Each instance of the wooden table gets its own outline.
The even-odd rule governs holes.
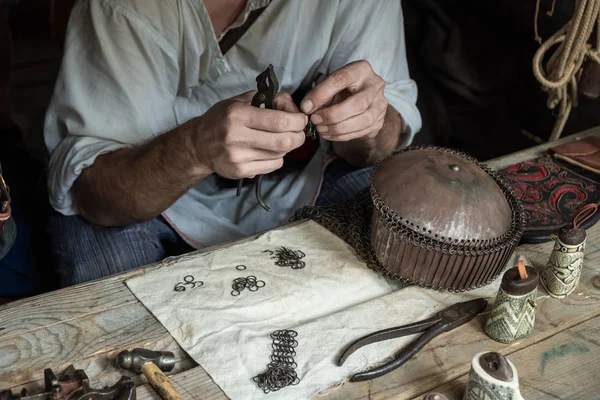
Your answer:
[[[361,383],[348,384],[330,394],[326,399],[402,399],[419,398],[431,391],[443,392],[450,398],[460,398],[464,390],[471,359],[477,352],[491,350],[507,355],[518,369],[523,396],[528,399],[600,399],[600,223],[589,230],[585,266],[578,289],[566,299],[560,301],[551,298],[540,288],[536,319],[535,332],[524,340],[508,345],[494,342],[481,331],[486,317],[482,314],[471,323],[437,338],[403,367],[377,380]],[[121,374],[114,362],[116,354],[124,348],[143,347],[174,351],[178,360],[172,376],[175,385],[185,399],[226,399],[225,395],[202,369],[179,346],[165,329],[144,307],[125,286],[124,280],[157,268],[156,264],[127,273],[75,286],[8,304],[0,308],[0,389],[40,388],[43,384],[43,369],[49,367],[59,371],[71,364],[86,371],[94,387],[113,384]],[[543,145],[488,162],[491,167],[497,169],[541,155],[549,146]],[[553,244],[547,243],[540,245],[525,245],[518,248],[537,266],[543,265],[548,259]],[[136,375],[135,380],[143,386],[138,386],[138,400],[159,399],[158,395]],[[600,135],[600,127],[560,140],[569,141],[592,135]]]

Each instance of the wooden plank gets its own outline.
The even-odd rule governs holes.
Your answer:
[[[25,387],[31,390],[37,390],[43,386],[43,368],[51,368],[58,372],[71,364],[85,370],[94,386],[110,385],[116,381],[123,372],[118,370],[112,361],[121,348],[142,347],[173,351],[178,359],[175,372],[187,370],[197,365],[179,346],[166,330],[125,286],[125,280],[157,268],[168,267],[181,257],[173,257],[144,268],[17,301],[0,307],[0,389]],[[211,247],[192,253],[197,254],[251,240],[261,234],[256,234],[234,243]],[[283,229],[303,223],[299,221],[277,229]]]
[[[112,362],[118,349],[137,346],[173,350],[178,358],[178,365],[174,379],[181,382],[181,390],[185,393],[201,393],[203,399],[215,400],[226,398],[200,367],[196,367],[165,330],[124,286],[124,280],[170,264],[172,259],[123,274],[14,302],[0,307],[0,388],[7,384],[16,389],[26,384],[33,386],[40,384],[43,367],[57,368],[73,363],[87,372],[94,386],[111,385],[121,373]],[[465,373],[470,360],[454,359],[475,350],[502,349],[482,342],[482,316],[475,323],[439,338],[414,359],[410,374],[399,372],[368,384],[346,385],[328,398],[405,398],[399,393],[421,393],[440,384],[440,375],[446,381],[454,379]],[[600,226],[589,231],[588,251],[586,255],[586,265],[579,290],[563,302],[547,298],[541,299],[535,334],[529,339],[516,345],[523,348],[580,323],[599,314],[600,291],[591,285],[590,280],[600,273]],[[544,264],[549,256],[551,244],[521,247],[536,265]],[[538,156],[539,147],[491,162],[490,166],[497,168]],[[571,139],[599,133],[597,130],[564,138]],[[203,250],[209,251],[230,246],[232,243]],[[253,240],[259,233],[241,241]],[[428,378],[430,374],[437,374],[435,379]],[[278,228],[285,229],[300,222]]]
[[[102,385],[115,380],[123,373],[114,364],[114,360],[121,349],[148,346],[172,351],[176,354],[179,370],[185,370],[196,365],[176,343],[169,334],[140,303],[132,304],[60,323],[0,338],[0,388],[19,388],[25,384],[30,387],[41,386],[43,368],[53,368],[57,372],[61,371],[71,363],[75,363],[76,367],[84,369],[95,384]]]
[[[600,224],[588,231],[589,243],[595,244],[589,247],[580,284],[575,293],[563,300],[557,300],[549,297],[541,287],[538,293],[535,330],[532,335],[521,341],[509,345],[495,342],[483,333],[483,327],[487,314],[478,316],[473,322],[435,339],[402,368],[371,382],[347,384],[323,397],[329,400],[374,399],[405,399],[433,390],[442,382],[454,380],[468,372],[473,355],[481,351],[513,352],[528,347],[600,315],[600,290],[592,285],[592,278],[600,274]],[[219,391],[206,395],[215,385],[206,379],[206,374],[198,368],[171,377],[181,390],[197,394],[189,399],[218,400],[227,398]],[[520,246],[517,251],[526,255],[535,266],[539,267],[547,262],[552,248],[552,243],[537,245],[528,245]],[[145,398],[152,399],[153,393],[144,392]],[[490,303],[495,299],[491,298]]]
[[[521,393],[526,400],[557,399],[600,399],[600,382],[598,368],[598,361],[600,357],[600,318],[596,317],[524,349],[513,351],[509,346],[504,353],[513,363],[518,371]],[[433,389],[432,392],[442,393],[450,399],[457,399],[462,398],[468,381],[468,373],[452,381]],[[425,393],[418,395],[414,400],[421,399]]]
[[[543,155],[550,148],[565,143],[585,138],[591,136],[596,135],[596,136],[600,135],[600,127],[596,127],[577,134],[571,135],[563,138],[551,143],[547,143],[540,145],[518,152],[505,156],[504,156],[485,162],[489,167],[495,169],[502,169],[515,164],[521,162],[533,159]]]

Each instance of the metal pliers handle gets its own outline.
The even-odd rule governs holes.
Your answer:
[[[346,348],[338,359],[338,366],[342,365],[349,356],[358,349],[367,345],[424,331],[422,335],[409,345],[395,355],[394,359],[388,363],[373,369],[353,375],[349,380],[355,382],[373,379],[384,375],[398,368],[411,358],[431,340],[442,333],[452,330],[470,321],[488,305],[486,300],[480,298],[473,300],[455,304],[439,312],[432,317],[415,323],[386,329],[365,336],[355,341]]]
[[[275,97],[279,89],[279,83],[273,69],[273,66],[270,64],[265,71],[258,75],[256,79],[258,92],[254,96],[250,105],[260,108],[263,104],[265,109],[275,109]],[[255,192],[258,203],[267,211],[270,211],[270,207],[265,203],[261,193],[261,190],[263,175],[259,175],[256,177]],[[244,179],[243,178],[238,181],[237,192],[238,198],[241,194]]]

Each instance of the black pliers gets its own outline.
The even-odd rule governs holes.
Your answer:
[[[251,102],[251,105],[260,108],[262,104],[267,109],[275,109],[275,97],[279,89],[279,83],[274,71],[273,66],[269,65],[266,70],[257,76],[256,80],[258,92],[254,96]],[[256,178],[255,192],[258,203],[267,211],[270,211],[270,207],[265,203],[261,193],[262,175],[258,175]],[[238,181],[237,192],[236,196],[240,196],[243,185],[243,178]]]
[[[384,375],[398,368],[411,358],[431,340],[442,333],[450,331],[470,321],[488,305],[486,300],[481,298],[473,300],[455,304],[439,312],[431,318],[418,322],[402,326],[382,330],[368,335],[355,341],[344,350],[338,360],[338,366],[342,365],[349,356],[358,349],[369,344],[400,337],[424,331],[424,333],[412,343],[397,353],[391,362],[373,369],[353,375],[349,380],[355,382],[373,379]]]

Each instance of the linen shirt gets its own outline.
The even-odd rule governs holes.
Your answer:
[[[49,192],[52,206],[63,215],[78,214],[70,189],[83,169],[93,164],[98,156],[121,148],[139,145],[204,113],[217,102],[256,88],[256,76],[271,63],[280,83],[280,91],[293,93],[353,61],[364,59],[370,62],[375,72],[387,82],[384,93],[388,101],[402,116],[409,141],[422,125],[416,105],[417,87],[410,78],[406,59],[401,5],[399,0],[249,0],[244,11],[230,28],[241,25],[252,10],[268,5],[265,11],[226,54],[222,54],[208,14],[201,0],[81,0],[75,5],[69,21],[62,64],[45,120],[45,141],[51,155],[49,165]],[[214,174],[199,182],[165,211],[162,215],[189,244],[197,248],[235,239],[285,223],[297,208],[314,203],[319,193],[325,167],[333,156],[329,142],[322,140],[319,149],[302,169],[264,176],[262,193],[272,212],[265,212],[257,202],[252,187],[245,187],[241,197],[236,197],[234,187],[224,189]]]

